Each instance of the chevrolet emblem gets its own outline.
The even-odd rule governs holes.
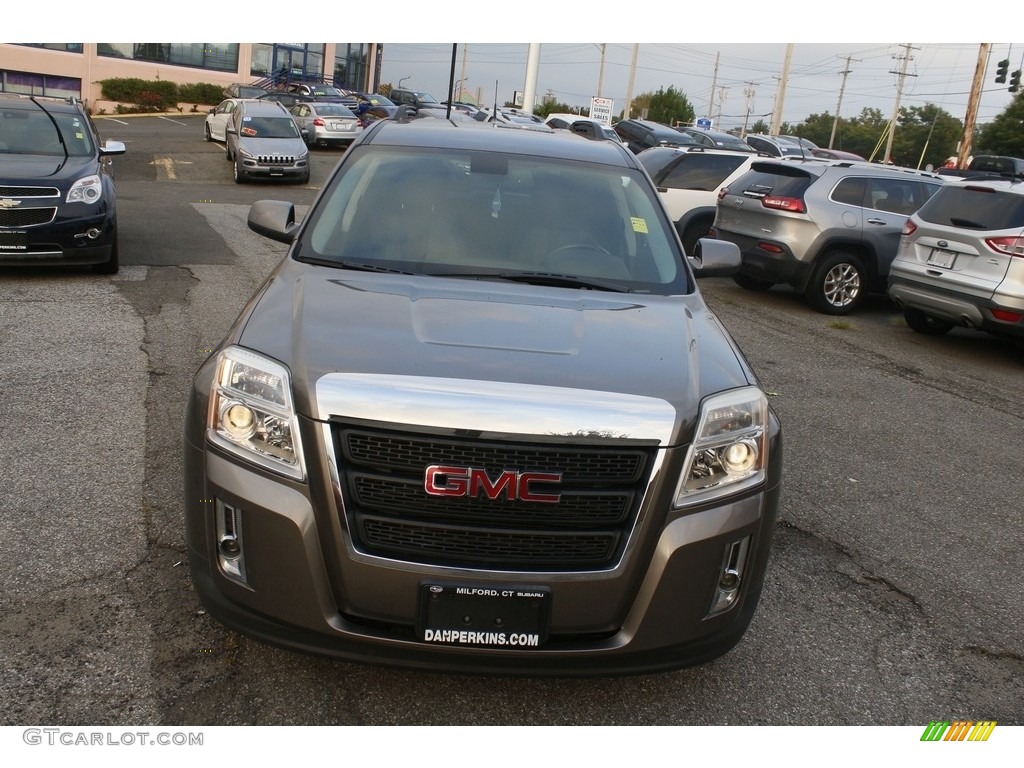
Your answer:
[[[6,209],[15,207],[21,204],[21,200],[16,200],[5,198],[0,199],[0,208]]]

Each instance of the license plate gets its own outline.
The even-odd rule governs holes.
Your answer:
[[[927,261],[928,266],[936,266],[947,269],[951,269],[954,263],[956,257],[956,253],[948,250],[936,248],[932,250]]]
[[[426,584],[421,586],[417,633],[420,639],[430,644],[515,649],[537,648],[547,640],[550,594],[547,589],[530,587],[477,587],[471,586]]]
[[[0,231],[0,251],[24,251],[28,249],[28,233],[23,231]]]

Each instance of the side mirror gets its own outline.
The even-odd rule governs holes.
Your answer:
[[[124,154],[126,151],[126,147],[124,143],[117,141],[107,140],[103,146],[99,150],[100,156],[117,155]]]
[[[233,126],[229,125],[224,128],[226,129],[225,130],[226,134],[237,135],[237,131],[235,130]]]
[[[249,228],[256,233],[273,240],[288,244],[292,243],[300,225],[296,223],[294,204],[285,201],[267,200],[254,202],[250,209],[247,222]]]
[[[737,245],[726,241],[708,238],[701,238],[697,243],[694,254],[688,256],[688,262],[697,277],[715,277],[730,276],[738,272],[742,261],[741,253]]]

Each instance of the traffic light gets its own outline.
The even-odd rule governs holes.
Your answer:
[[[1005,59],[998,62],[997,73],[995,79],[995,83],[1006,83],[1009,64],[1009,59]]]
[[[1015,93],[1020,90],[1022,70],[1018,69],[1011,73],[1009,91]]]

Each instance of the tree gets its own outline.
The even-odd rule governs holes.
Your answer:
[[[973,154],[993,154],[1024,157],[1024,92],[1017,95],[1001,114],[991,122],[981,128],[972,149]]]
[[[762,119],[758,119],[749,129],[746,133],[757,134],[767,134],[769,131],[769,125]]]
[[[636,117],[643,116],[648,120],[672,126],[678,123],[692,124],[695,119],[695,111],[685,95],[670,85],[667,90],[663,86],[656,92],[647,92],[640,94],[633,98],[630,107],[631,116]]]

